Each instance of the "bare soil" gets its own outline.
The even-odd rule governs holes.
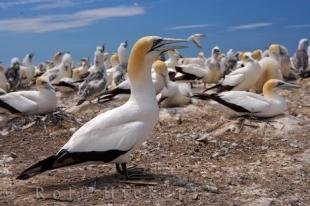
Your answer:
[[[49,171],[26,181],[20,181],[15,179],[18,174],[32,164],[55,153],[81,125],[100,113],[122,104],[125,100],[118,100],[99,105],[95,104],[86,104],[79,108],[74,106],[77,97],[66,97],[61,104],[62,108],[56,113],[43,116],[19,117],[8,122],[2,129],[0,135],[0,205],[280,205],[310,205],[310,92],[310,78],[297,81],[303,88],[296,90],[280,92],[287,97],[289,108],[286,114],[269,120],[251,120],[239,118],[233,118],[227,115],[227,110],[212,102],[206,102],[198,101],[184,108],[161,109],[160,120],[150,138],[134,153],[130,164],[145,168],[152,179],[147,179],[132,181],[127,181],[116,173],[114,165],[104,164],[86,164]]]

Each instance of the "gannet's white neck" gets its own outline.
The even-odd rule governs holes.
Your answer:
[[[149,61],[145,58],[145,54],[141,51],[139,45],[135,45],[132,49],[129,57],[128,66],[128,76],[130,83],[131,87],[131,91],[130,100],[134,101],[139,104],[141,103],[144,104],[149,104],[150,102],[156,104],[155,88],[152,82],[151,73],[151,66],[152,62],[147,62]]]

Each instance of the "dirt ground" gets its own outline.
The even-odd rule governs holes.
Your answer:
[[[184,108],[161,109],[160,120],[150,138],[133,154],[131,164],[145,168],[151,178],[134,181],[128,181],[116,174],[114,165],[95,164],[81,165],[46,172],[26,181],[20,181],[15,179],[20,172],[34,163],[56,152],[81,125],[99,113],[110,109],[125,101],[119,100],[99,105],[95,104],[86,104],[80,108],[74,106],[76,100],[69,97],[63,100],[62,107],[57,113],[41,116],[33,116],[14,119],[1,129],[0,136],[0,205],[232,205],[290,205],[294,206],[310,204],[310,79],[305,79],[296,82],[301,85],[302,89],[281,92],[288,100],[289,109],[287,114],[271,119],[262,121],[254,120],[244,120],[226,115],[227,111],[215,103],[198,101]]]

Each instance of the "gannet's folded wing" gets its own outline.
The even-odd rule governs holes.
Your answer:
[[[28,98],[25,96],[20,92],[17,92],[13,93],[9,93],[5,95],[0,96],[0,106],[6,109],[12,113],[25,113],[33,111],[35,111],[38,107],[37,103],[29,98]]]
[[[225,101],[233,105],[236,105],[242,108],[243,108],[249,112],[256,113],[265,111],[269,109],[270,107],[270,102],[262,96],[257,94],[248,92],[240,91],[231,91],[229,92],[224,92],[219,95],[220,98]],[[238,111],[241,112],[245,112],[243,111]]]
[[[144,138],[145,132],[145,124],[141,121],[134,121],[121,124],[117,125],[104,126],[99,123],[96,126],[96,118],[89,122],[79,129],[63,147],[62,150],[66,150],[71,153],[75,152],[106,151],[128,151],[132,149],[135,145],[140,143],[139,141]]]
[[[235,86],[239,84],[243,81],[245,80],[245,78],[244,74],[230,74],[226,76],[222,83],[223,86]]]
[[[187,65],[179,65],[175,68],[178,68],[177,71],[182,73],[185,74],[190,74],[196,76],[197,78],[201,78],[205,76],[207,72],[208,71],[200,66],[201,65],[195,64],[189,64]]]

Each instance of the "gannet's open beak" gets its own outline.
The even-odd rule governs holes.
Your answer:
[[[277,87],[279,88],[284,89],[288,89],[299,88],[301,87],[299,86],[298,85],[285,82],[284,82]]]
[[[162,43],[161,41],[162,46],[161,50],[164,50],[165,52],[172,49],[180,49],[187,48],[187,46],[179,45],[175,45],[178,43],[183,43],[188,41],[185,39],[179,39],[167,38],[163,38]]]
[[[152,48],[147,52],[158,51],[161,53],[163,53],[169,50],[174,49],[178,49],[187,48],[186,46],[180,45],[176,45],[177,43],[186,42],[188,41],[184,39],[183,39],[163,38],[161,38],[154,41]]]

